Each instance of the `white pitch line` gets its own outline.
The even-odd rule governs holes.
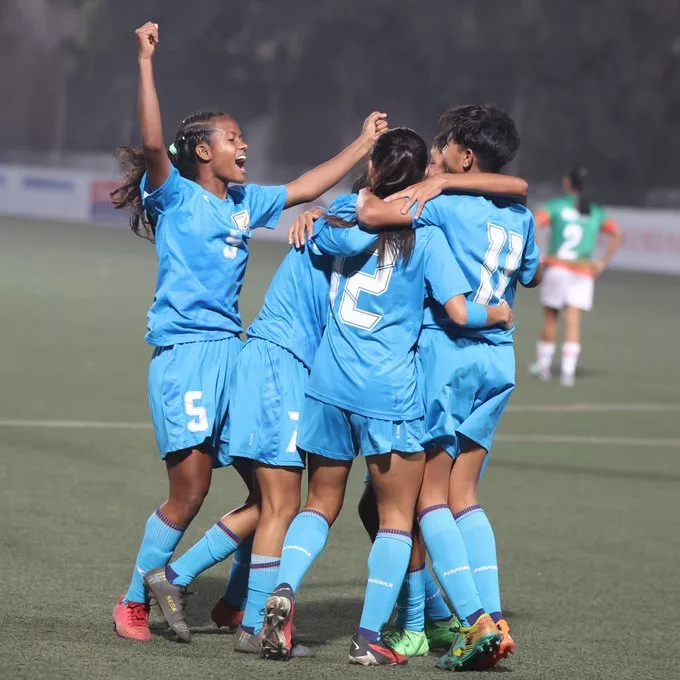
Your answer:
[[[617,412],[680,412],[680,404],[644,403],[621,403],[617,404],[613,403],[609,404],[605,403],[576,403],[574,404],[540,404],[528,405],[512,404],[507,407],[506,412],[523,413],[552,413]]]
[[[643,438],[621,437],[588,436],[568,435],[553,435],[499,434],[494,439],[499,442],[517,443],[595,445],[630,446],[641,448],[657,447],[672,448],[680,448],[680,438]]]
[[[152,429],[151,423],[142,423],[119,421],[63,421],[41,420],[0,420],[0,427],[13,427],[26,428],[49,429],[100,429],[123,430],[148,430]]]

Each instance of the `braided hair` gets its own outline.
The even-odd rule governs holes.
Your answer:
[[[115,209],[129,208],[131,212],[130,219],[130,227],[135,234],[152,242],[155,238],[155,221],[143,205],[140,184],[147,167],[143,149],[124,146],[117,150],[116,158],[123,175],[122,183],[110,194]],[[193,181],[197,179],[200,160],[196,153],[197,146],[204,143],[209,143],[214,129],[213,123],[217,119],[228,115],[219,111],[203,111],[191,115],[184,119],[177,130],[174,141],[168,151],[169,159],[179,172],[181,176]]]

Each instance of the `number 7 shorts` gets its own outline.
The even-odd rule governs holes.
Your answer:
[[[425,449],[442,447],[455,459],[469,440],[490,452],[496,430],[515,385],[515,367],[514,348],[512,344],[494,345],[466,338],[451,338],[442,330],[430,330],[424,329],[419,340],[418,355],[425,400]]]
[[[247,458],[273,467],[304,467],[305,461],[297,449],[297,435],[299,418],[309,373],[305,365],[286,349],[270,341],[253,337],[247,341],[237,360],[232,376],[230,418],[231,425],[229,454],[235,458]]]
[[[232,371],[243,343],[236,335],[224,339],[183,343],[170,346],[155,348],[149,369],[148,394],[153,424],[162,459],[170,453],[196,447],[206,443],[212,448],[214,468],[232,464],[228,452],[229,431],[228,427],[229,385]]]

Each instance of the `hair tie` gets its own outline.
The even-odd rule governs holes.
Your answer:
[[[176,145],[173,142],[168,148],[168,150],[169,154],[173,157],[177,157],[178,153]]]

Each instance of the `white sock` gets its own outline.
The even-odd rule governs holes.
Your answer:
[[[539,340],[537,343],[537,363],[540,372],[549,374],[556,347],[555,342],[547,342]]]
[[[562,377],[570,378],[574,377],[581,349],[580,343],[574,342],[565,342],[562,346],[561,371]]]

